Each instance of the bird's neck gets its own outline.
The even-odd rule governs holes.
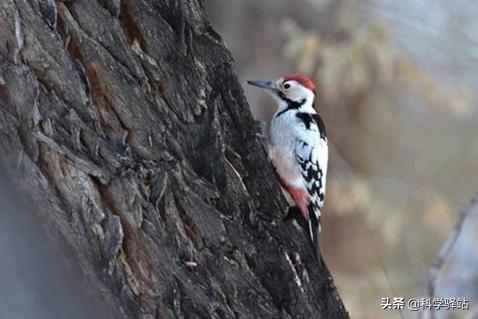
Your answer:
[[[314,108],[314,99],[312,98],[305,98],[302,100],[298,101],[294,101],[287,99],[282,99],[278,101],[278,109],[276,113],[276,116],[280,116],[288,112],[295,112],[316,113],[316,110]]]

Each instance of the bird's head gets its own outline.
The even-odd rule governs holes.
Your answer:
[[[248,84],[268,90],[279,103],[279,109],[290,107],[294,104],[297,108],[304,107],[312,107],[315,95],[315,84],[305,75],[297,73],[287,73],[275,81],[248,81]]]

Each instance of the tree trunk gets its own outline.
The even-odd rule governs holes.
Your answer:
[[[465,310],[458,308],[454,311],[443,307],[438,310],[432,308],[422,313],[421,318],[426,319],[469,318],[478,318],[478,306],[475,304],[478,299],[478,291],[477,287],[478,277],[478,252],[476,248],[478,240],[477,236],[478,232],[478,195],[475,195],[471,203],[461,214],[459,219],[440,252],[436,263],[429,273],[427,284],[427,293],[429,298],[458,298],[462,300],[467,299]]]
[[[2,0],[0,7],[0,148],[7,166],[16,174],[23,193],[34,203],[37,214],[56,230],[74,253],[90,281],[119,312],[118,316],[135,318],[348,318],[327,270],[319,270],[306,236],[295,222],[282,222],[287,206],[269,164],[241,87],[234,73],[232,60],[222,41],[206,21],[203,1],[103,0]]]

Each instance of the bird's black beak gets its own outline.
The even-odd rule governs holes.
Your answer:
[[[265,89],[273,91],[276,91],[277,89],[276,84],[272,81],[247,81],[248,84],[254,86]]]

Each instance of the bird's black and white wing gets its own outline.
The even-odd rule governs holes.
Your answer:
[[[295,149],[295,155],[301,171],[305,186],[309,194],[309,230],[311,238],[316,250],[317,257],[320,261],[320,245],[319,241],[320,225],[320,210],[324,204],[326,183],[326,179],[328,160],[328,148],[325,127],[319,114],[313,113],[305,113],[299,112],[296,116],[301,123],[300,130],[297,134],[298,139]]]

